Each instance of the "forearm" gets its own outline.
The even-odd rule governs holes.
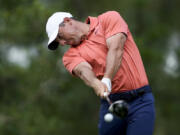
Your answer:
[[[81,69],[82,70],[77,73],[78,77],[82,79],[85,83],[87,85],[93,88],[96,87],[94,85],[97,80],[98,80],[95,75],[93,71],[89,68],[87,67],[85,67]]]
[[[119,49],[111,49],[113,50],[109,50],[106,58],[106,70],[104,76],[104,77],[109,78],[112,80],[115,75],[119,69],[120,68],[123,52],[123,50]]]
[[[97,95],[101,97],[105,96],[104,95],[104,92],[107,92],[108,90],[106,86],[96,77],[92,69],[91,65],[86,62],[83,62],[81,63],[75,67],[73,71],[75,74],[77,76],[82,79],[85,83],[86,84],[94,89],[94,90],[96,94]]]
[[[92,68],[90,64],[86,62],[83,62],[81,63],[75,67],[76,68],[72,71],[76,74],[75,75],[82,79],[85,83],[87,85],[93,88],[96,88],[96,83],[99,81],[92,70]]]

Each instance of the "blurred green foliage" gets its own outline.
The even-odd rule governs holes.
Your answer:
[[[47,39],[45,31],[45,27],[47,19],[53,12],[60,11],[65,11],[70,12],[76,17],[84,21],[88,15],[92,16],[96,16],[108,10],[115,10],[119,12],[127,22],[141,53],[150,83],[153,89],[156,100],[156,116],[155,135],[180,135],[180,130],[178,124],[180,120],[180,109],[178,105],[180,101],[180,87],[179,83],[180,79],[180,66],[179,62],[180,56],[180,51],[179,47],[180,43],[180,20],[179,16],[180,8],[180,0],[132,0],[121,1],[115,0],[106,0],[102,1],[92,0],[66,0],[62,1],[58,0],[0,0],[0,135],[37,135],[41,134],[46,135],[93,135],[97,134],[97,129],[99,105],[99,98],[94,94],[93,90],[85,85],[81,80],[71,76],[64,68],[62,64],[61,58],[64,52],[68,48],[60,48],[56,51],[52,52],[46,49]],[[34,54],[26,58],[31,61],[29,65],[24,67],[19,64],[14,63],[9,59],[10,51],[13,47],[26,50],[28,54],[30,49],[34,49]],[[169,56],[175,56],[175,63],[172,58],[167,62]],[[26,56],[21,55],[18,59]]]

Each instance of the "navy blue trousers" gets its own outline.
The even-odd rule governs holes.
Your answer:
[[[105,122],[104,119],[104,115],[109,112],[108,111],[109,105],[107,101],[105,100],[101,100],[99,124],[98,125],[99,131],[99,135],[152,135],[153,133],[154,128],[155,114],[154,99],[153,95],[151,91],[148,91],[138,96],[137,94],[136,97],[132,99],[134,100],[127,100],[127,102],[129,105],[129,110],[127,118],[121,119],[115,116],[112,122]],[[115,95],[115,97],[112,93],[111,96],[110,94],[111,100],[117,101],[116,100],[120,100],[120,98],[118,99],[118,94]],[[145,91],[150,89],[150,87],[149,86],[145,86],[144,89]],[[127,94],[123,96],[128,96],[128,94]]]

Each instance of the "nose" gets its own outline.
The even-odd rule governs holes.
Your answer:
[[[66,43],[66,41],[64,40],[58,40],[59,44],[61,45],[65,45]]]

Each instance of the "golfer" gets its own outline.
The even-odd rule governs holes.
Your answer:
[[[155,116],[154,102],[154,98],[151,91],[141,57],[138,49],[130,31],[127,24],[118,12],[114,11],[108,11],[96,17],[88,17],[85,22],[75,20],[71,14],[66,12],[57,12],[50,16],[46,25],[46,31],[49,37],[48,46],[49,50],[56,50],[60,44],[60,46],[69,45],[69,49],[65,53],[63,57],[63,63],[66,69],[72,74],[82,79],[86,84],[94,89],[94,91],[101,99],[100,117],[98,126],[99,130],[99,135],[152,135],[153,133]],[[113,121],[108,123],[104,121],[104,116],[108,111],[109,104],[104,98],[104,92],[108,92],[110,100],[114,101],[124,99],[129,105],[129,110],[127,118],[122,119],[115,117]]]

